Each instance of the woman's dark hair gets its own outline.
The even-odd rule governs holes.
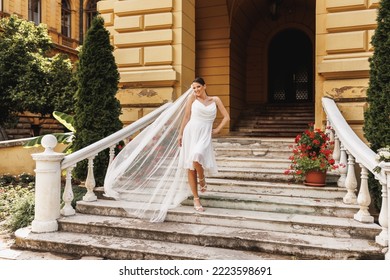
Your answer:
[[[203,87],[205,84],[205,83],[204,79],[200,77],[196,77],[193,81],[193,83],[196,82],[194,83],[198,83],[202,85]]]

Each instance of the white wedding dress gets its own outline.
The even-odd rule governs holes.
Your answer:
[[[190,189],[187,180],[187,168],[192,169],[192,161],[197,160],[205,167],[206,172],[216,172],[216,166],[211,140],[212,126],[216,113],[216,103],[205,106],[197,100],[193,103],[191,120],[187,124],[184,131],[182,149],[178,144],[178,137],[185,110],[185,104],[193,90],[189,89],[181,96],[151,124],[125,146],[108,167],[104,183],[104,189],[105,195],[119,201],[121,206],[130,214],[139,218],[148,219],[152,222],[161,222],[165,220],[168,210],[177,206],[190,195]]]
[[[212,133],[213,123],[215,119],[217,110],[215,102],[207,105],[207,106],[200,102],[199,100],[195,99],[191,108],[191,117],[183,132],[182,149],[179,159],[179,167],[194,170],[193,164],[194,160],[200,163],[203,167],[207,176],[217,173],[217,166],[215,158],[214,151],[212,144]]]

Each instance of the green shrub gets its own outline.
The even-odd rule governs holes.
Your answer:
[[[20,228],[26,227],[30,225],[34,218],[35,205],[35,201],[34,192],[30,191],[23,196],[15,200],[10,209],[10,215],[6,222],[6,226],[9,230],[14,231]]]
[[[18,176],[18,178],[19,182],[23,184],[29,184],[33,182],[35,182],[35,176],[29,173],[23,173]]]
[[[33,187],[17,185],[16,186],[10,185],[0,185],[0,221],[5,220],[10,217],[13,211],[13,208],[16,203],[21,199],[34,193]]]
[[[374,48],[373,56],[370,59],[370,69],[369,86],[367,92],[367,97],[368,107],[364,115],[365,124],[363,128],[365,137],[368,141],[372,150],[376,152],[378,149],[383,148],[390,144],[390,121],[389,117],[390,113],[390,89],[389,85],[390,67],[390,27],[389,23],[390,13],[390,1],[380,1],[377,17],[377,21],[378,25],[372,38],[371,43]],[[369,182],[370,191],[372,195],[374,204],[379,211],[382,199],[381,194],[382,187],[376,179],[370,173]]]
[[[35,211],[35,198],[34,183],[35,177],[27,173],[23,173],[17,177],[8,175],[2,175],[1,178],[7,178],[2,182],[11,182],[14,184],[4,183],[0,183],[0,222],[4,222],[2,224],[5,230],[11,231],[15,231],[20,228],[29,226],[34,219]],[[77,201],[82,200],[82,197],[86,194],[87,190],[84,186],[73,185],[74,198],[71,204],[75,209]],[[64,188],[62,186],[61,191],[61,199]]]
[[[17,177],[13,175],[9,174],[4,174],[0,176],[0,185],[14,185],[17,181]]]

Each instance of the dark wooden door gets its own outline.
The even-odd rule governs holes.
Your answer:
[[[269,101],[273,103],[284,103],[309,102],[313,100],[313,48],[309,38],[306,34],[298,30],[286,30],[276,35],[271,42],[269,46],[269,62],[268,69]]]

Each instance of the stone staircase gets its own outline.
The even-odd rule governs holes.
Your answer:
[[[272,135],[278,137],[293,137],[307,129],[308,124],[314,121],[315,118],[314,113],[314,105],[311,103],[299,103],[285,104],[282,103],[278,104],[268,104],[243,111],[237,123],[233,129],[232,134],[252,136],[265,137]]]
[[[131,217],[123,208],[119,202],[103,198],[101,189],[95,190],[99,197],[97,202],[77,202],[77,215],[59,218],[59,232],[32,234],[27,227],[16,232],[16,245],[20,248],[46,251],[77,256],[92,256],[107,259],[199,259],[211,260],[228,259],[233,260],[262,259],[277,260],[300,259],[383,259],[382,247],[375,243],[375,237],[381,230],[377,224],[365,224],[355,221],[352,217],[358,210],[357,205],[346,205],[341,201],[346,191],[333,183],[338,178],[329,173],[327,187],[310,187],[290,182],[291,178],[283,174],[289,163],[287,159],[290,153],[288,146],[294,142],[291,138],[266,138],[222,137],[214,140],[214,145],[220,169],[218,176],[207,179],[208,187],[207,193],[201,194],[201,201],[207,211],[201,213],[194,211],[191,197],[184,201],[181,206],[169,211],[165,223],[151,223]]]

